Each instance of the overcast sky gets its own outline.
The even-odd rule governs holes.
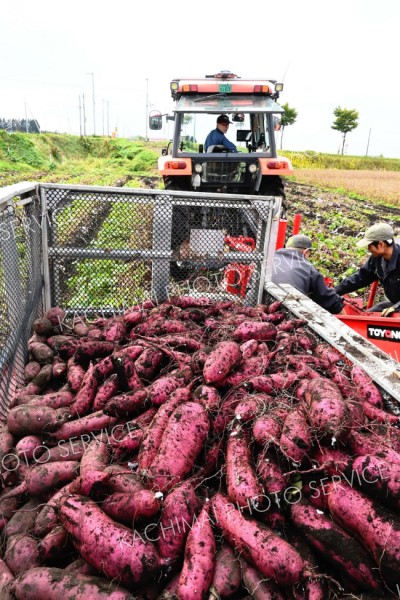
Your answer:
[[[79,102],[85,103],[87,133],[106,134],[117,127],[119,136],[146,135],[146,108],[167,112],[173,110],[168,85],[172,78],[203,76],[226,68],[243,77],[284,79],[285,88],[279,100],[298,110],[297,122],[285,130],[283,149],[337,153],[341,142],[341,134],[331,129],[334,107],[358,110],[359,127],[348,135],[346,154],[362,155],[368,155],[400,158],[400,78],[398,74],[400,14],[400,0],[286,0],[280,3],[258,0],[247,2],[210,1],[170,3],[162,0],[144,2],[129,0],[70,0],[66,2],[50,0],[6,0],[1,7],[0,66],[0,118],[36,118],[42,130],[80,134]],[[95,106],[93,120],[93,81]]]

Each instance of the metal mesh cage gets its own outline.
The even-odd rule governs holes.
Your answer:
[[[42,247],[41,242],[40,205],[38,197],[23,198],[19,196],[0,203],[0,421],[4,420],[7,413],[9,402],[17,386],[23,384],[23,371],[27,356],[27,347],[34,319],[41,313],[42,305],[43,278],[41,268]]]
[[[50,303],[75,313],[96,314],[123,310],[150,297],[162,302],[171,293],[209,292],[218,296],[238,292],[244,297],[251,291],[252,297],[248,302],[256,301],[264,252],[274,206],[274,198],[255,201],[253,197],[224,196],[213,194],[206,197],[189,192],[161,192],[129,189],[73,187],[42,185],[42,192],[47,221],[45,260],[50,288]],[[226,284],[226,273],[230,272],[230,288]]]
[[[24,367],[28,357],[28,340],[32,332],[33,321],[51,306],[59,306],[69,314],[93,316],[118,313],[148,298],[161,302],[176,294],[210,294],[215,299],[230,297],[252,305],[260,299],[270,242],[273,217],[279,208],[274,198],[181,192],[41,184],[20,184],[0,192],[0,420],[4,420],[17,387],[23,384]]]

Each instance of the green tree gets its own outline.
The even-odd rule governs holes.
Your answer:
[[[283,135],[285,127],[294,124],[297,118],[298,114],[297,110],[289,106],[288,103],[281,105],[285,112],[281,116],[280,127],[281,125],[281,140],[280,149],[282,149]]]
[[[358,123],[359,115],[358,111],[351,109],[345,109],[340,107],[336,107],[334,111],[334,115],[336,119],[331,127],[333,129],[341,132],[343,137],[342,138],[342,147],[341,154],[344,155],[344,147],[347,133],[358,127]]]

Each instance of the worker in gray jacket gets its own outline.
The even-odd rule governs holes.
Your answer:
[[[322,275],[308,260],[312,247],[312,241],[308,236],[300,234],[291,237],[287,240],[286,247],[276,251],[272,271],[272,282],[276,284],[289,284],[310,298],[328,311],[333,314],[345,314],[343,300],[332,288],[328,288]]]

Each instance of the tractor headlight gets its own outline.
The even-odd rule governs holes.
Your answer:
[[[197,173],[201,173],[203,169],[202,165],[199,163],[198,163],[194,165],[194,171]]]
[[[255,164],[250,164],[248,168],[249,172],[253,174],[254,173],[257,171],[257,165]]]

